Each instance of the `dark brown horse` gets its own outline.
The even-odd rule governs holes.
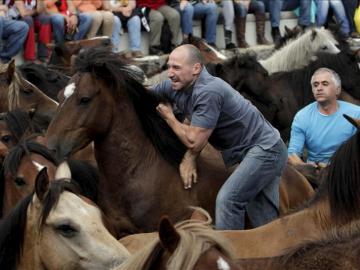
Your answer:
[[[326,170],[325,178],[321,184],[316,195],[312,201],[298,211],[273,221],[263,226],[251,230],[235,231],[217,231],[222,235],[228,238],[234,249],[236,258],[259,258],[281,256],[290,248],[294,248],[303,243],[310,240],[316,240],[327,235],[329,231],[359,220],[360,216],[360,190],[358,187],[360,183],[360,154],[359,150],[360,142],[360,121],[350,120],[358,127],[358,132],[339,148],[336,152]],[[152,233],[129,236],[119,240],[132,252],[140,249],[148,242],[156,236]],[[268,269],[259,267],[255,269]]]
[[[74,75],[65,89],[63,98],[57,114],[49,127],[47,135],[49,147],[54,150],[59,158],[67,157],[94,140],[95,153],[101,174],[99,202],[103,210],[113,218],[118,232],[129,233],[155,230],[159,219],[163,214],[167,214],[174,220],[179,221],[189,217],[188,205],[195,205],[203,207],[213,214],[217,192],[222,184],[229,175],[230,171],[225,169],[219,153],[209,146],[204,150],[198,162],[199,182],[190,190],[184,190],[177,167],[182,159],[185,148],[168,126],[158,115],[155,108],[159,100],[133,78],[132,71],[107,52],[102,50],[93,50],[80,55],[76,63],[78,72]],[[305,193],[295,192],[303,195],[301,201],[310,197],[314,191],[304,178],[298,178],[298,184],[303,186]],[[281,185],[289,183],[281,180]]]
[[[18,70],[15,67],[15,62],[13,61],[8,64],[0,66],[0,112],[3,112],[17,108],[20,108],[26,111],[33,111],[33,120],[40,124],[43,129],[46,129],[54,114],[57,108],[57,102],[56,102],[44,94],[34,85],[22,77]]]

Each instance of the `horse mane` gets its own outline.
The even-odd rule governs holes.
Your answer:
[[[20,165],[22,157],[25,155],[30,155],[31,153],[35,153],[40,155],[56,165],[59,165],[53,154],[47,147],[31,140],[27,139],[22,141],[11,149],[5,159],[3,164],[5,172],[10,172],[14,177]]]
[[[166,160],[170,163],[176,166],[180,163],[186,150],[186,148],[167,124],[157,113],[156,108],[160,101],[158,97],[148,90],[139,82],[141,80],[134,71],[121,61],[117,55],[102,48],[96,48],[85,50],[77,57],[75,63],[75,69],[79,72],[84,73],[88,73],[105,82],[110,89],[112,89],[114,96],[123,89],[131,101],[142,126],[144,132],[156,149],[162,156]]]
[[[0,120],[1,120],[5,121],[11,133],[15,138],[17,142],[15,143],[18,143],[22,139],[24,135],[27,135],[35,133],[41,133],[42,131],[40,127],[35,123],[32,121],[28,113],[20,109],[14,109],[14,110],[6,112],[0,114]]]
[[[360,158],[359,154],[360,146],[359,142],[360,136],[359,131],[341,145],[332,157],[324,175],[325,179],[324,178],[314,198],[310,203],[311,204],[315,203],[327,196],[329,200],[332,220],[337,224],[345,224],[360,217],[360,191],[359,187],[360,173]]]
[[[295,66],[305,66],[310,57],[309,50],[308,51],[309,44],[318,42],[325,39],[331,40],[335,43],[337,43],[331,32],[323,28],[318,29],[314,28],[308,30],[302,35],[293,40],[288,41],[283,47],[276,51],[268,58],[264,60],[259,61],[269,72],[271,71],[276,72],[280,67],[284,70],[288,70]]]
[[[227,241],[213,230],[210,227],[212,220],[208,213],[201,209],[200,211],[206,215],[208,221],[186,220],[178,223],[174,226],[180,236],[180,240],[176,249],[169,259],[165,269],[176,269],[189,270],[193,269],[201,254],[210,248],[215,247],[226,256],[233,257],[232,251]],[[159,238],[157,238],[127,260],[119,269],[152,269],[149,263],[155,261],[154,256],[159,257],[163,251]]]
[[[13,270],[17,269],[17,265],[20,259],[23,247],[26,224],[27,209],[32,200],[32,193],[22,200],[16,206],[7,217],[0,221],[0,269],[4,269]]]

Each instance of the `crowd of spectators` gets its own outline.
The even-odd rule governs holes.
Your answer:
[[[25,61],[31,61],[46,62],[50,53],[47,44],[53,41],[57,43],[69,40],[77,40],[94,37],[98,35],[109,36],[112,40],[114,51],[117,52],[120,46],[122,32],[127,30],[129,37],[128,51],[125,56],[138,58],[144,56],[141,50],[141,31],[149,31],[149,53],[155,55],[164,54],[161,44],[161,35],[163,27],[166,20],[172,35],[171,47],[178,45],[181,40],[179,36],[181,31],[183,40],[193,33],[193,19],[203,20],[204,24],[204,37],[211,46],[216,47],[216,31],[219,15],[223,16],[224,34],[226,49],[245,48],[249,46],[245,40],[246,20],[247,13],[254,13],[256,21],[256,39],[258,44],[271,44],[265,37],[265,12],[269,12],[271,25],[271,33],[274,43],[279,42],[281,37],[279,26],[281,11],[298,9],[298,26],[304,29],[313,26],[325,26],[329,18],[334,18],[344,38],[360,38],[359,34],[356,29],[354,15],[356,10],[359,6],[359,0],[156,0],[12,0],[2,0],[0,7],[0,61],[6,63],[23,48],[23,56]],[[232,41],[234,29],[236,33],[236,44]],[[311,19],[314,13],[315,20]]]

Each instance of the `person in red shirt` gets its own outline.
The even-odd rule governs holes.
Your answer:
[[[140,9],[143,10],[142,8],[149,9],[144,13],[148,13],[149,22],[150,30],[150,44],[149,53],[151,54],[160,55],[164,53],[160,48],[160,44],[161,32],[165,18],[169,24],[170,29],[172,33],[172,44],[177,46],[180,27],[180,15],[177,10],[173,8],[166,4],[166,0],[137,0],[137,4]]]

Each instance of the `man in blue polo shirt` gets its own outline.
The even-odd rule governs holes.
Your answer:
[[[232,174],[225,182],[218,193],[216,203],[216,229],[243,229],[246,209],[253,226],[261,226],[278,216],[279,194],[279,180],[287,158],[286,147],[280,137],[279,133],[248,100],[244,98],[227,83],[221,79],[210,75],[204,66],[201,54],[197,48],[192,45],[183,45],[178,47],[170,54],[168,62],[168,75],[169,79],[153,87],[153,91],[171,101],[190,121],[190,125],[183,124],[175,118],[170,104],[160,104],[157,108],[158,112],[188,149],[180,166],[180,173],[184,182],[185,188],[190,188],[193,181],[196,181],[196,158],[208,142],[221,152],[226,166],[237,166]]]
[[[320,68],[314,72],[311,80],[312,90],[316,101],[308,105],[302,109],[296,114],[292,124],[291,133],[291,137],[288,149],[288,162],[295,165],[304,163],[303,158],[302,160],[304,148],[308,149],[306,162],[311,163],[315,165],[320,164],[326,166],[332,156],[339,146],[356,132],[356,128],[343,117],[343,113],[355,118],[360,118],[360,107],[356,105],[342,101],[336,100],[341,91],[341,81],[339,75],[333,70],[326,68]]]

